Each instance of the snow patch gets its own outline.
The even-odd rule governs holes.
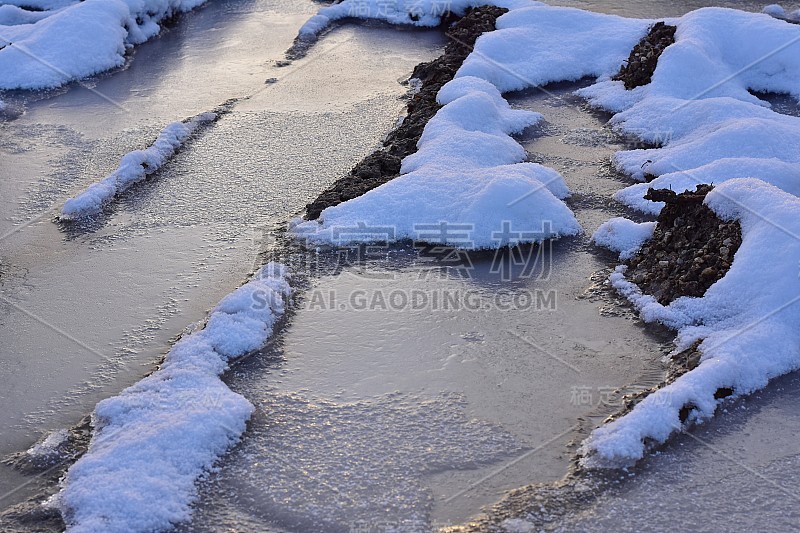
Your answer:
[[[203,4],[206,0],[46,0],[26,1],[0,6],[0,89],[34,89],[53,88],[124,64],[126,49],[149,39],[159,33],[161,22],[177,13],[188,11]],[[30,11],[19,6],[36,8],[43,11]]]
[[[300,28],[299,37],[303,39],[314,39],[334,21],[349,18],[381,20],[393,24],[401,24],[425,27],[433,27],[441,24],[442,17],[451,12],[462,16],[467,8],[491,5],[511,9],[534,5],[541,5],[541,3],[528,0],[371,0],[343,0],[342,2],[322,8]]]
[[[680,192],[693,189],[699,184],[719,184],[728,179],[748,177],[758,178],[795,195],[800,187],[797,166],[800,156],[795,148],[800,140],[800,118],[774,112],[768,103],[754,95],[752,91],[788,94],[800,99],[800,26],[762,15],[721,8],[703,8],[671,21],[677,28],[675,43],[664,50],[650,84],[627,92],[619,82],[602,79],[593,86],[577,91],[594,105],[617,113],[610,122],[619,132],[634,135],[659,147],[618,152],[613,158],[615,167],[639,180],[656,177],[650,185]],[[633,185],[616,194],[616,198],[629,206],[650,213],[657,213],[662,206],[642,199],[648,185]]]
[[[683,426],[678,414],[685,407],[691,407],[690,421],[700,421],[712,417],[720,400],[714,397],[719,388],[733,389],[735,396],[746,395],[766,386],[769,380],[800,368],[800,280],[797,270],[800,259],[800,199],[760,180],[754,179],[733,179],[719,185],[707,195],[705,202],[722,220],[739,220],[742,228],[743,240],[729,271],[700,298],[682,297],[663,307],[652,296],[644,295],[624,277],[624,267],[619,267],[611,278],[612,284],[639,309],[644,320],[661,322],[678,330],[677,349],[682,350],[701,340],[698,348],[702,355],[700,365],[644,399],[628,414],[593,431],[582,447],[584,465],[590,466],[616,466],[640,459],[645,451],[644,440],[661,443]]]
[[[132,185],[142,180],[162,167],[190,137],[198,128],[217,119],[218,115],[212,112],[205,112],[183,122],[174,122],[165,127],[151,146],[144,150],[135,150],[125,155],[116,170],[102,180],[91,185],[82,192],[66,201],[61,210],[61,220],[73,220],[99,212],[102,207]]]
[[[191,512],[190,505],[196,496],[195,481],[239,439],[254,408],[245,398],[231,391],[219,378],[231,359],[242,356],[262,346],[271,335],[273,326],[285,309],[284,299],[292,292],[287,282],[288,273],[282,265],[270,263],[257,272],[252,280],[224,298],[211,312],[206,327],[178,341],[169,352],[159,370],[119,394],[98,404],[93,415],[95,429],[88,452],[68,470],[62,491],[55,497],[55,503],[62,509],[69,531],[77,533],[95,531],[116,532],[161,530],[188,519]]]
[[[69,431],[65,429],[59,429],[50,433],[42,440],[38,442],[25,452],[31,459],[47,460],[58,455],[59,449],[70,437]]]
[[[651,238],[655,229],[656,223],[652,222],[637,223],[622,217],[616,217],[605,222],[595,231],[591,238],[596,244],[602,246],[619,253],[620,260],[630,259],[642,246],[645,242]]]
[[[483,35],[476,43],[475,49],[459,69],[457,76],[475,76],[491,82],[502,92],[517,90],[544,85],[551,82],[580,79],[586,76],[609,77],[617,72],[635,44],[645,35],[652,21],[622,18],[618,16],[599,14],[572,8],[561,8],[542,6],[514,10],[499,18],[494,32]]]

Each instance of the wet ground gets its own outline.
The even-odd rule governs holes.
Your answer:
[[[27,448],[43,433],[74,424],[99,401],[143,377],[167,350],[170,341],[243,280],[273,243],[274,231],[379,144],[403,110],[405,88],[398,83],[418,63],[441,53],[441,33],[349,25],[331,31],[305,58],[283,68],[275,65],[317,3],[256,1],[212,1],[154,41],[138,47],[128,68],[43,100],[25,102],[25,115],[0,125],[0,347],[1,455]],[[366,265],[344,261],[340,272],[316,275],[270,347],[237,365],[225,379],[258,407],[242,443],[220,462],[221,469],[203,483],[192,530],[342,530],[404,526],[411,529],[462,522],[515,486],[557,480],[565,474],[576,442],[618,405],[620,386],[629,390],[656,384],[663,376],[660,358],[669,335],[641,325],[607,290],[597,287],[616,258],[589,245],[586,236],[522,250],[522,256],[470,256],[442,270],[442,255],[399,248],[372,250]],[[661,529],[675,525],[737,529],[738,507],[774,521],[776,530],[796,524],[797,460],[793,446],[797,377],[792,375],[762,394],[739,402],[692,436],[681,436],[646,464],[646,472],[563,525],[565,529]],[[609,217],[625,214],[609,197],[625,183],[608,165],[609,154],[630,145],[603,126],[607,117],[591,111],[570,94],[582,81],[509,96],[511,104],[544,113],[547,122],[520,135],[531,159],[560,170],[575,193],[569,203],[588,234]],[[61,227],[52,220],[62,200],[114,169],[122,154],[148,144],[165,124],[212,108],[231,98],[241,99],[232,112],[194,141],[152,179],[131,188],[93,224]],[[677,15],[700,5],[631,2],[608,4],[573,2],[578,7],[637,16]],[[0,508],[22,500],[36,488],[26,477],[0,465]]]

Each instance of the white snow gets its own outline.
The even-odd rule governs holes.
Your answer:
[[[309,241],[339,244],[357,241],[412,239],[451,245],[462,248],[494,248],[520,242],[535,242],[554,237],[578,234],[581,229],[573,214],[561,200],[570,194],[563,178],[555,170],[533,163],[522,163],[526,157],[525,150],[508,135],[541,121],[541,114],[512,108],[492,84],[476,78],[463,77],[445,84],[436,98],[444,106],[428,123],[418,144],[418,151],[402,160],[403,175],[357,198],[324,210],[319,221],[301,222],[294,226],[293,233]],[[442,231],[431,233],[431,226],[441,227]]]
[[[70,532],[119,532],[163,530],[190,517],[190,505],[196,495],[195,481],[210,469],[217,458],[238,441],[254,408],[245,398],[231,391],[219,378],[231,359],[242,356],[261,347],[271,335],[274,324],[284,311],[284,300],[290,293],[285,266],[270,263],[257,272],[253,279],[226,297],[212,310],[205,328],[182,339],[173,346],[159,370],[116,396],[99,402],[94,413],[95,429],[88,452],[70,468],[56,502],[62,510]]]
[[[188,11],[202,4],[205,0],[27,0],[0,6],[0,89],[32,89],[53,88],[124,64],[126,48],[150,39],[160,31],[160,22],[176,13]],[[29,11],[18,6],[38,8],[44,11]]]
[[[704,8],[669,22],[677,25],[676,43],[666,49],[659,59],[652,83],[627,92],[620,83],[606,79],[578,92],[594,105],[617,113],[610,122],[616,129],[663,145],[659,148],[618,152],[613,159],[614,166],[641,181],[646,173],[658,177],[650,186],[671,188],[677,192],[692,190],[700,183],[721,183],[730,178],[755,177],[793,193],[798,193],[797,166],[800,154],[795,148],[800,140],[800,118],[777,113],[749,91],[784,93],[800,98],[800,26],[766,16],[719,8]],[[649,213],[659,212],[661,206],[642,200],[648,185],[635,185],[617,193],[616,198],[626,204]]]
[[[513,10],[499,18],[496,25],[497,30],[483,35],[477,40],[474,52],[470,54],[456,76],[475,76],[491,82],[502,92],[544,85],[551,82],[578,79],[589,76],[609,76],[617,71],[634,46],[646,32],[652,21],[631,19],[610,15],[599,14],[572,8],[539,6]]]
[[[681,350],[700,340],[701,364],[669,385],[648,396],[627,415],[595,430],[583,444],[584,463],[589,466],[612,466],[642,458],[644,451],[643,438],[661,443],[682,426],[678,415],[682,407],[690,405],[697,409],[689,420],[701,420],[712,416],[720,401],[713,394],[721,387],[733,389],[735,396],[748,394],[765,387],[770,379],[800,368],[800,199],[760,180],[752,179],[734,179],[717,186],[706,198],[706,204],[724,220],[740,220],[744,241],[735,256],[731,269],[700,298],[682,297],[664,307],[624,278],[624,267],[619,267],[611,279],[614,286],[635,304],[646,321],[658,321],[678,330],[677,349]]]
[[[443,16],[449,12],[461,15],[467,8],[485,5],[494,5],[511,9],[533,5],[541,5],[541,3],[529,0],[343,0],[342,2],[322,8],[301,27],[298,37],[312,39],[329,26],[331,22],[346,18],[371,19],[386,21],[392,24],[401,24],[430,27],[439,25]]]
[[[26,453],[29,457],[37,459],[50,459],[57,455],[59,447],[67,441],[70,435],[68,429],[59,429],[53,431],[26,451]]]
[[[129,152],[122,159],[117,169],[102,180],[93,184],[77,195],[67,200],[62,207],[61,216],[62,220],[72,220],[87,216],[97,212],[106,204],[133,184],[143,180],[163,166],[200,126],[215,121],[218,114],[211,112],[204,112],[184,122],[173,122],[163,129],[154,143],[146,149]]]
[[[656,224],[652,222],[637,223],[622,217],[616,217],[605,222],[595,231],[591,238],[596,244],[602,246],[619,253],[620,260],[630,259],[641,247],[644,243],[652,237]]]

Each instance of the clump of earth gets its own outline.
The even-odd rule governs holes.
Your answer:
[[[706,195],[713,187],[709,185],[699,185],[694,192],[677,193],[664,189],[650,189],[645,198],[652,201],[664,202],[665,206],[659,215],[653,237],[626,263],[628,267],[626,277],[640,288],[643,293],[654,296],[661,304],[666,305],[681,296],[699,297],[704,295],[707,289],[726,274],[742,241],[741,228],[738,221],[723,221],[703,203]]]
[[[658,22],[650,28],[648,33],[632,50],[626,62],[612,79],[624,82],[625,89],[630,90],[650,83],[659,58],[662,53],[667,47],[675,42],[675,34],[677,27],[668,25],[663,22]]]

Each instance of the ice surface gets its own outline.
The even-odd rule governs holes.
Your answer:
[[[722,219],[739,221],[742,227],[743,241],[728,273],[700,298],[682,297],[667,306],[661,305],[651,296],[641,294],[638,288],[624,278],[624,267],[619,267],[611,282],[636,305],[645,321],[658,321],[678,330],[677,349],[684,349],[700,339],[701,364],[669,385],[648,396],[627,415],[595,430],[583,445],[586,464],[600,466],[643,457],[645,439],[661,443],[682,426],[678,413],[685,406],[691,406],[690,421],[712,417],[720,401],[713,396],[719,388],[731,388],[736,396],[748,394],[766,386],[770,379],[800,368],[800,278],[796,272],[800,261],[800,199],[760,180],[754,179],[734,179],[717,186],[706,198],[705,203]]]
[[[206,0],[46,0],[26,1],[13,5],[0,5],[0,89],[36,89],[56,87],[124,64],[126,48],[144,42],[159,33],[160,22],[177,13],[190,10],[202,4]],[[19,6],[40,9],[44,11],[30,11]]]
[[[146,149],[132,151],[123,157],[118,168],[112,173],[99,182],[93,184],[74,197],[67,200],[61,210],[61,218],[67,221],[96,213],[106,204],[133,184],[143,180],[163,166],[200,126],[215,121],[218,114],[206,111],[184,122],[174,122],[163,129],[154,143]]]
[[[522,163],[526,157],[525,151],[510,135],[540,121],[542,115],[529,111],[512,109],[495,87],[486,81],[470,77],[463,77],[445,84],[437,97],[443,106],[426,126],[418,144],[418,151],[402,160],[403,175],[357,198],[324,210],[319,221],[302,222],[294,226],[294,234],[311,242],[343,243],[357,241],[412,239],[451,245],[463,248],[495,248],[519,242],[535,242],[554,237],[578,234],[581,229],[573,214],[561,200],[569,195],[565,182],[555,170],[533,163]]]
[[[655,222],[637,223],[622,217],[616,217],[602,224],[592,235],[592,241],[599,245],[620,253],[620,260],[630,259],[652,235],[655,228]]]
[[[284,299],[290,292],[285,267],[270,262],[258,272],[252,280],[224,298],[211,312],[206,328],[179,340],[167,355],[160,369],[116,396],[99,402],[94,413],[94,432],[88,452],[70,468],[56,500],[63,512],[69,531],[147,531],[164,529],[189,518],[191,503],[196,496],[195,482],[240,437],[254,408],[246,399],[230,390],[219,378],[231,359],[257,349],[270,337],[274,323],[284,312]]]
[[[211,506],[201,509],[200,523],[211,530],[224,528],[215,519],[228,513],[251,517],[261,530],[269,528],[266,524],[288,531],[382,531],[413,532],[430,530],[433,495],[425,485],[425,477],[440,471],[479,468],[519,454],[521,446],[514,437],[498,426],[469,417],[465,400],[459,394],[445,393],[430,399],[399,393],[386,394],[367,400],[345,402],[311,398],[306,394],[267,389],[253,392],[258,411],[247,439],[226,459],[223,467],[203,491],[213,495]]]

